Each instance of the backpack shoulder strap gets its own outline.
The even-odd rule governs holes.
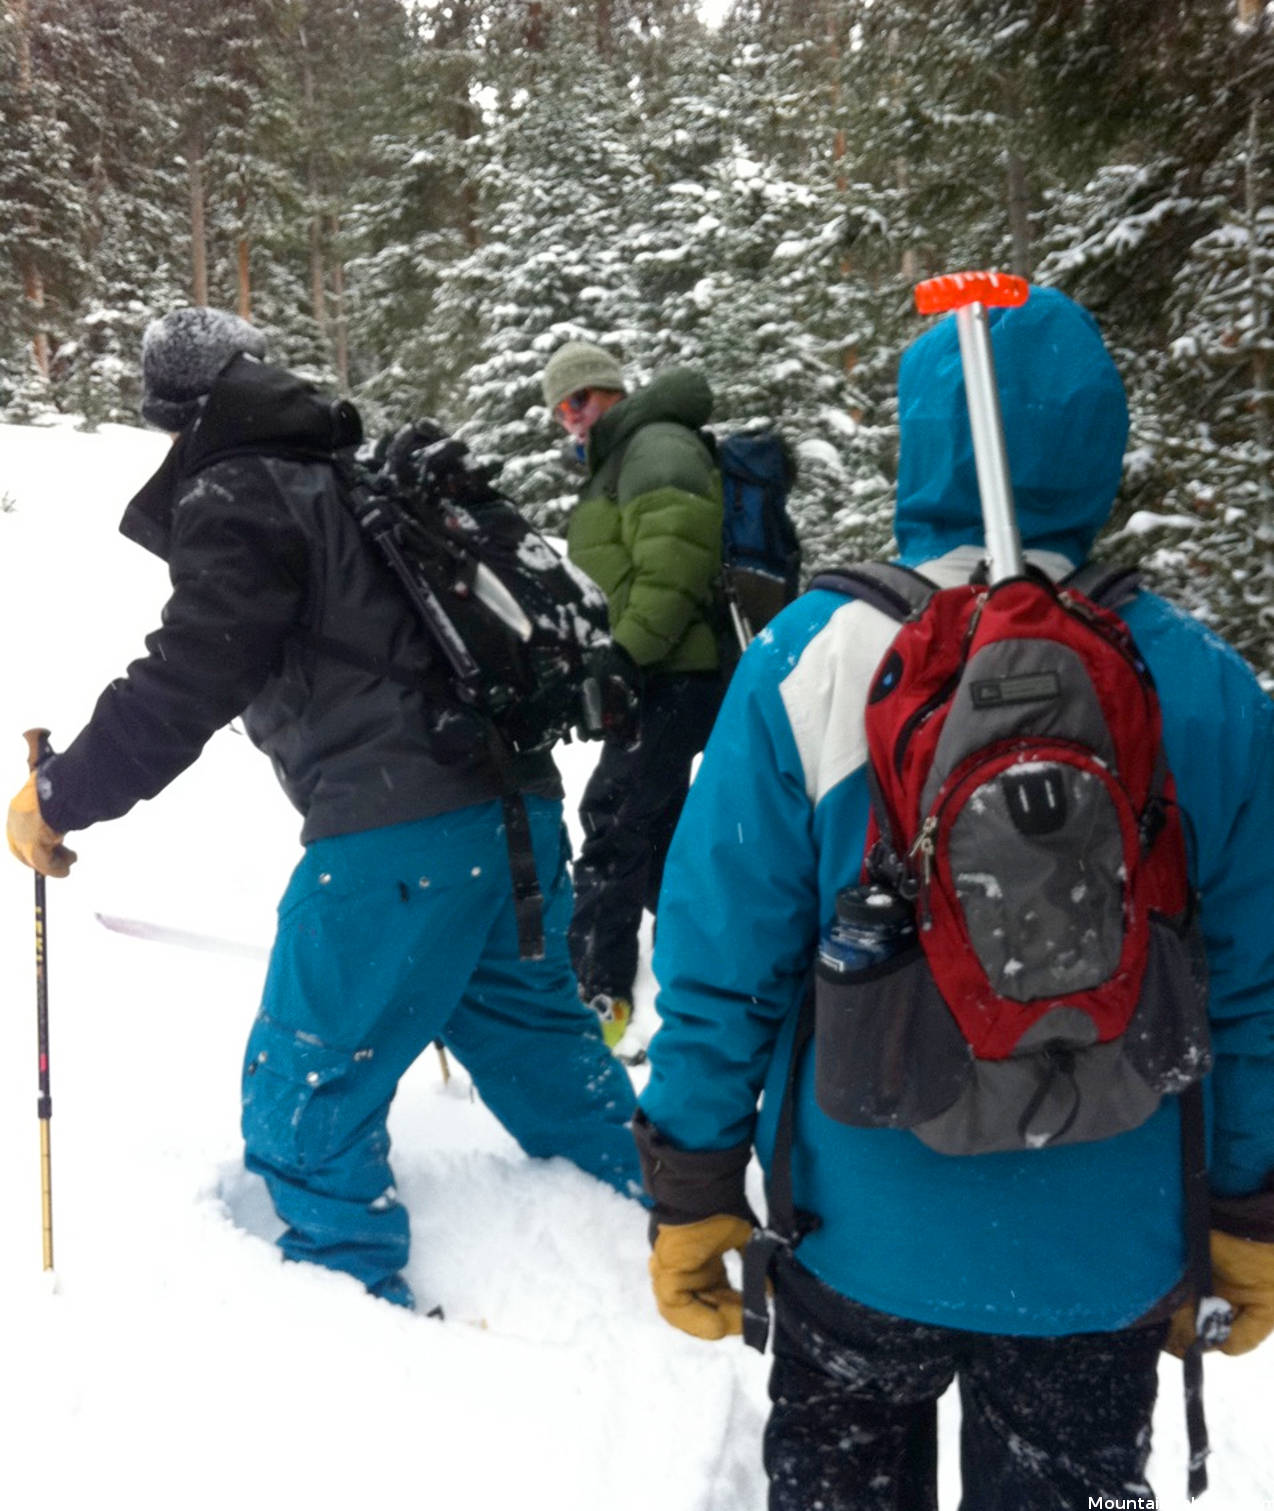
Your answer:
[[[1100,607],[1115,609],[1131,601],[1141,589],[1141,573],[1137,567],[1121,566],[1106,562],[1088,562],[1067,576],[1060,586],[1078,592]]]
[[[923,609],[937,590],[937,585],[913,569],[891,563],[866,562],[832,569],[817,574],[810,583],[810,589],[821,588],[842,593],[868,603],[899,623],[905,622]]]

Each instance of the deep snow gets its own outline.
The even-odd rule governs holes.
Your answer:
[[[0,1506],[75,1511],[117,1501],[140,1511],[389,1505],[577,1511],[761,1511],[766,1363],[736,1342],[700,1345],[662,1324],[648,1295],[644,1213],[564,1163],[528,1161],[470,1092],[461,1066],[446,1086],[430,1053],[405,1078],[391,1120],[398,1185],[413,1218],[412,1286],[447,1306],[443,1324],[370,1300],[351,1279],[281,1263],[271,1242],[276,1226],[260,1182],[243,1171],[237,1130],[239,1060],[263,975],[260,962],[140,942],[103,930],[94,913],[123,914],[256,945],[269,942],[275,901],[298,854],[298,820],[246,738],[223,730],[191,771],[125,819],[71,838],[82,857],[70,881],[47,884],[56,1294],[41,1273],[31,875],[6,857],[0,867],[0,1202],[0,1339],[5,1403],[0,1410]],[[79,730],[100,687],[132,660],[167,594],[164,567],[115,534],[123,504],[162,456],[163,437],[116,426],[88,436],[65,424],[37,429],[0,426],[0,644],[0,751],[5,800],[24,780],[23,729],[46,723],[61,746]],[[1274,1453],[1268,1429],[1274,1384],[1274,1344],[1257,1355],[1208,1364],[1214,1509],[1274,1508]],[[1180,1366],[1165,1359],[1151,1473],[1162,1509],[1185,1506]],[[944,1511],[958,1503],[954,1401],[942,1407]],[[575,745],[562,752],[568,788],[577,797],[596,751]],[[643,968],[633,1038],[654,1029],[653,981]],[[1101,1234],[1075,1234],[1076,1260]]]

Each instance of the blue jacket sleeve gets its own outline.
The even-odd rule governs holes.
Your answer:
[[[650,1049],[651,1076],[640,1105],[669,1142],[682,1149],[725,1149],[751,1139],[759,1096],[780,1030],[802,992],[818,928],[818,873],[812,808],[779,687],[785,652],[768,632],[752,644],[736,671],[678,827],[663,878],[654,968],[660,987],[657,1003],[662,1023]]]
[[[1129,624],[1158,681],[1164,720],[1165,742],[1193,850],[1209,976],[1213,1045],[1211,1182],[1220,1197],[1254,1193],[1274,1171],[1274,842],[1274,707],[1239,656],[1209,631],[1151,595],[1143,594],[1127,613]]]

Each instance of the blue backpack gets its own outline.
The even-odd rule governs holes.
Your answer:
[[[780,610],[798,595],[801,552],[796,530],[787,512],[787,499],[796,475],[795,461],[784,439],[772,430],[735,433],[717,442],[716,450],[723,488],[722,589],[731,626],[741,649]]]

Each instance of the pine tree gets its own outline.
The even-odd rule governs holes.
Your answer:
[[[71,130],[57,83],[67,49],[64,23],[76,19],[63,13],[64,0],[6,0],[3,52],[5,113],[0,123],[0,248],[20,294],[15,306],[18,314],[7,333],[8,361],[16,379],[9,405],[18,414],[32,414],[49,405],[58,347],[65,341],[86,272],[80,254],[85,194],[76,176]]]

